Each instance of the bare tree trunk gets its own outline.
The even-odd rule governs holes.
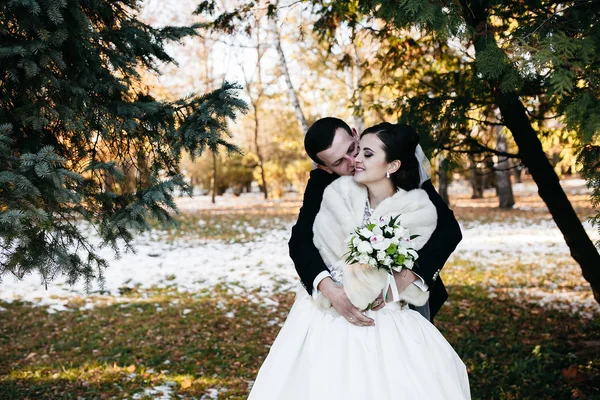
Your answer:
[[[596,301],[600,303],[600,254],[587,234],[580,220],[561,186],[557,175],[543,150],[542,145],[529,119],[524,105],[515,91],[502,91],[499,87],[497,80],[489,78],[489,83],[491,91],[500,110],[506,127],[510,130],[519,149],[522,160],[538,187],[538,193],[546,204],[553,218],[564,237],[573,258],[581,267],[583,276],[590,284]],[[464,0],[460,0],[467,23],[474,32],[480,32],[480,27],[487,25],[488,13],[484,2],[468,2]],[[474,35],[474,44],[476,56],[485,51],[488,46],[495,46],[495,38],[491,33]]]
[[[271,20],[271,24],[274,35],[275,45],[281,65],[281,67],[286,83],[288,89],[288,93],[292,102],[296,115],[304,133],[308,131],[309,127],[302,110],[295,90],[292,83],[290,76],[286,59],[281,44],[281,37],[278,25],[277,24],[277,14],[275,13]]]
[[[438,174],[439,178],[438,191],[442,199],[449,205],[448,187],[449,179],[449,175],[448,166],[444,156],[441,153],[438,159]]]
[[[213,205],[214,203],[215,205],[216,201],[217,181],[217,156],[216,152],[212,151],[213,163],[213,167],[212,186],[212,190],[211,201]]]
[[[512,190],[508,158],[503,156],[498,156],[498,161],[495,169],[497,194],[499,198],[499,207],[505,209],[510,209],[514,206],[515,202]],[[507,152],[507,144],[505,135],[502,132],[503,126],[496,126],[497,144],[497,150],[503,152]]]
[[[264,166],[264,160],[260,149],[259,142],[259,129],[258,108],[257,104],[255,107],[254,105],[255,117],[254,142],[258,159],[258,163],[262,182],[261,188],[264,194],[264,198],[267,199],[268,197],[268,190]]]
[[[511,169],[513,177],[514,177],[515,183],[522,183],[522,177],[521,179],[523,167],[521,165],[517,165],[520,163],[518,161],[514,160],[511,159],[510,161],[512,169]]]
[[[469,164],[470,178],[470,182],[472,189],[472,194],[471,198],[476,199],[483,198],[483,184],[482,177],[478,173],[477,168],[477,164],[473,155],[469,153]]]
[[[254,114],[254,119],[255,123],[253,139],[258,159],[258,165],[262,182],[261,189],[264,194],[264,198],[268,199],[268,186],[264,166],[265,163],[263,154],[262,154],[259,142],[259,113],[261,105],[261,100],[265,92],[265,88],[262,82],[262,59],[265,53],[266,46],[261,45],[260,28],[260,17],[255,15],[255,28],[253,32],[256,36],[256,41],[254,49],[256,50],[257,61],[256,80],[257,81],[252,83],[246,74],[243,64],[240,64],[246,84],[246,88]],[[256,93],[253,92],[252,87],[255,82],[257,88]]]
[[[354,92],[355,108],[353,114],[355,117],[355,127],[359,133],[365,130],[364,114],[362,98],[362,73],[360,56],[356,41],[352,41],[354,63],[353,67],[354,79]]]

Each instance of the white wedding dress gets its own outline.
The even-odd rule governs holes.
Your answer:
[[[319,307],[303,288],[298,284],[296,300],[257,377],[249,396],[251,400],[415,400],[459,400],[470,399],[470,393],[467,372],[464,364],[450,345],[435,327],[417,312],[396,303],[389,304],[379,312],[367,311],[366,315],[375,321],[375,327],[360,327],[352,325],[332,308],[326,309]]]

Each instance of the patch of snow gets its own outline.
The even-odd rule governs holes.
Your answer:
[[[173,384],[170,385],[166,384],[165,385],[161,385],[150,388],[145,388],[143,393],[138,393],[134,394],[132,398],[136,400],[141,399],[145,397],[151,397],[155,400],[170,400],[173,390]]]
[[[224,388],[217,389],[213,388],[209,388],[208,390],[207,388],[208,393],[204,395],[200,398],[201,400],[216,399],[217,399],[220,393],[222,393],[226,392],[226,389]]]

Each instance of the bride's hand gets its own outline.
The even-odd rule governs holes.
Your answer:
[[[343,287],[335,284],[331,278],[325,278],[318,284],[318,289],[331,303],[335,310],[349,322],[354,325],[359,326],[374,326],[374,320],[363,315],[361,311],[350,302]]]
[[[381,294],[373,301],[371,309],[373,311],[377,311],[385,307],[387,303],[385,302],[382,294]]]

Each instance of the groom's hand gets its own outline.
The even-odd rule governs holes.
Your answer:
[[[342,287],[335,284],[332,279],[328,277],[321,281],[318,286],[318,290],[329,300],[336,311],[353,325],[360,326],[374,326],[374,320],[363,315],[362,312],[351,303]]]

